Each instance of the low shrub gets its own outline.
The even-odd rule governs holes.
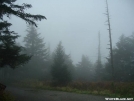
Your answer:
[[[5,92],[1,94],[0,95],[0,101],[15,101],[15,99],[9,92]]]
[[[78,81],[72,82],[65,86],[57,85],[55,87],[51,81],[45,81],[31,80],[27,80],[25,81],[20,82],[20,84],[18,83],[20,85],[24,87],[32,87],[41,89],[54,90],[70,92],[82,93],[87,94],[104,95],[116,97],[133,97],[134,95],[134,82],[115,82],[114,85],[114,93],[113,90],[112,86],[113,86],[112,82],[82,82]]]

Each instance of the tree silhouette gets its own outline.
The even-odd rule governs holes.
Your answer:
[[[56,84],[63,85],[69,82],[70,80],[71,82],[71,76],[67,66],[65,63],[65,53],[61,42],[60,42],[57,47],[56,52],[55,50],[54,62],[52,66],[52,70],[51,71],[53,79],[53,80]]]
[[[48,52],[46,46],[47,45],[43,42],[44,40],[44,38],[40,38],[40,33],[38,33],[36,28],[34,27],[36,26],[31,25],[29,27],[28,25],[27,31],[26,29],[27,33],[26,37],[24,37],[25,46],[25,50],[24,52],[28,55],[32,56],[31,59],[28,64],[25,65],[25,67],[24,72],[28,75],[30,76],[28,77],[36,77],[34,78],[41,77],[43,75],[43,71],[41,70],[43,70],[47,67],[48,61]]]
[[[34,23],[34,19],[36,21],[41,21],[42,19],[46,19],[46,17],[41,15],[33,15],[25,12],[25,10],[31,8],[32,6],[32,5],[24,3],[21,5],[16,5],[15,2],[17,0],[0,0],[0,67],[9,66],[12,68],[14,68],[27,62],[30,58],[30,57],[25,54],[21,54],[20,52],[22,48],[23,47],[15,45],[16,42],[15,41],[19,36],[18,34],[13,31],[9,31],[11,30],[9,28],[12,24],[4,20],[4,16],[7,16],[9,18],[12,16],[10,15],[14,15],[20,18],[25,21],[27,22],[25,23],[31,24],[37,26],[35,22]]]

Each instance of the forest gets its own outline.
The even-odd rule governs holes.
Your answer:
[[[82,58],[76,64],[74,63],[71,54],[67,54],[64,46],[64,42],[60,39],[54,51],[50,49],[52,48],[45,43],[49,43],[41,35],[44,33],[39,33],[37,25],[34,21],[41,21],[44,19],[48,19],[44,16],[40,15],[34,15],[25,13],[25,9],[31,8],[33,6],[24,3],[22,6],[12,4],[17,0],[2,0],[0,3],[0,7],[3,7],[0,10],[0,83],[4,84],[8,86],[12,85],[18,87],[30,87],[42,89],[63,91],[70,92],[89,94],[103,95],[119,97],[134,97],[134,32],[130,35],[126,35],[122,34],[119,38],[117,43],[116,43],[115,47],[111,47],[111,41],[108,43],[110,48],[109,49],[109,55],[105,58],[107,62],[102,62],[101,43],[101,35],[102,34],[98,33],[98,43],[96,51],[97,51],[97,59],[93,63],[91,57],[84,53],[80,54]],[[26,34],[23,39],[22,43],[16,42],[17,38],[19,38],[19,34],[14,32],[9,29],[13,24],[3,19],[5,14],[9,19],[12,14],[19,17],[23,20],[27,22],[25,32],[26,30]],[[106,26],[110,29],[106,32],[110,35],[111,31],[110,25],[110,21],[108,7],[107,3],[106,17],[108,21],[108,26]]]
[[[98,52],[98,58],[95,63],[90,62],[90,57],[86,56],[87,55],[82,55],[81,60],[76,64],[72,64],[73,60],[71,59],[71,55],[65,53],[65,49],[62,42],[60,41],[56,48],[54,52],[51,53],[49,47],[46,47],[45,43],[38,33],[35,27],[31,25],[32,26],[28,26],[27,30],[27,34],[24,38],[24,41],[25,45],[20,52],[20,54],[27,54],[30,58],[28,62],[22,65],[17,66],[15,69],[10,68],[10,66],[6,66],[2,68],[0,72],[1,76],[0,75],[1,79],[5,80],[9,82],[11,81],[15,81],[27,79],[34,79],[46,81],[52,81],[59,82],[60,84],[68,82],[75,81],[87,82],[87,81],[92,82],[99,81],[97,82],[108,81],[112,81],[111,72],[112,71],[110,61],[111,58],[107,58],[107,61],[104,65],[101,61],[101,53]],[[119,40],[116,45],[116,48],[113,49],[114,64],[115,72],[114,77],[115,75],[115,82],[134,82],[134,58],[133,54],[134,48],[134,34],[130,35],[132,36],[123,36],[125,35],[120,36]],[[15,44],[20,47],[20,46],[19,42]]]

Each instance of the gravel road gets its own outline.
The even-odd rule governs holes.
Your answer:
[[[14,95],[17,101],[105,101],[105,97],[103,96],[97,96],[82,94],[78,94],[65,92],[57,91],[41,90],[37,89],[23,88],[8,87],[7,86],[6,91],[8,91],[12,93],[12,95]]]

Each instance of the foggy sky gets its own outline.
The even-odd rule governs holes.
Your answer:
[[[61,40],[67,54],[71,54],[71,57],[74,62],[75,63],[79,62],[81,59],[82,54],[89,56],[89,59],[93,62],[95,62],[97,58],[98,52],[98,33],[100,30],[101,38],[101,47],[102,61],[104,62],[106,61],[105,57],[107,57],[109,52],[108,47],[109,42],[108,27],[104,24],[106,24],[107,17],[103,14],[106,13],[106,4],[105,0],[37,0],[18,0],[15,4],[20,4],[25,3],[32,4],[32,8],[27,10],[26,12],[33,14],[39,14],[43,15],[47,17],[47,20],[42,20],[41,22],[37,22],[38,26],[38,32],[41,33],[41,36],[44,37],[44,42],[46,42],[47,46],[50,45],[50,48],[52,52],[56,47],[60,40]],[[134,10],[133,12],[134,6],[134,0],[108,0],[111,24],[112,32],[112,36],[113,46],[114,48],[119,38],[119,36],[123,34],[127,36],[131,35],[134,30]],[[19,38],[18,42],[22,43],[23,38],[26,34],[26,22],[16,17],[12,16],[10,21],[13,25],[11,29],[18,33],[21,37]]]

